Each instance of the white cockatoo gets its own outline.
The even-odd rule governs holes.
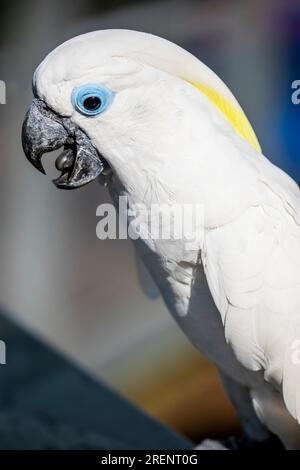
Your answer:
[[[155,240],[151,237],[137,242],[137,250],[153,277],[172,315],[193,344],[216,364],[232,401],[237,409],[247,437],[261,446],[274,442],[289,448],[300,448],[300,194],[297,184],[263,155],[255,134],[240,105],[222,80],[197,58],[173,43],[150,34],[126,30],[102,30],[76,37],[61,45],[47,56],[35,72],[33,82],[34,100],[26,116],[23,127],[23,145],[26,156],[42,172],[41,158],[44,153],[63,147],[63,153],[57,158],[56,165],[62,174],[54,181],[59,188],[75,188],[90,182],[101,174],[114,200],[125,194],[129,208],[141,203],[150,208],[154,204],[202,204],[204,216],[196,247],[188,251],[183,239]]]

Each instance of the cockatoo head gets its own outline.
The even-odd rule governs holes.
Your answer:
[[[124,30],[103,30],[82,35],[64,43],[47,56],[35,72],[33,80],[34,100],[25,118],[22,136],[24,152],[32,164],[43,173],[41,159],[44,153],[63,148],[62,152],[56,160],[56,167],[62,173],[54,182],[57,187],[67,189],[79,187],[90,182],[109,169],[125,184],[129,185],[144,172],[154,175],[164,163],[166,156],[178,153],[178,140],[183,119],[188,110],[185,104],[188,97],[198,93],[207,97],[236,128],[254,146],[258,145],[250,125],[237,102],[227,87],[212,71],[196,58],[175,44],[150,34]],[[179,165],[183,163],[173,160],[172,165]]]

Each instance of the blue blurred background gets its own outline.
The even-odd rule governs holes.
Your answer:
[[[96,206],[109,200],[108,193],[96,183],[75,192],[59,192],[52,184],[50,178],[37,174],[23,157],[20,141],[20,130],[24,114],[31,100],[31,80],[34,69],[49,51],[68,38],[91,30],[107,28],[127,28],[150,32],[174,41],[192,52],[217,72],[233,91],[245,110],[256,131],[266,156],[300,181],[300,107],[291,103],[292,82],[300,78],[300,3],[296,0],[165,0],[155,1],[47,0],[0,1],[0,78],[7,84],[7,104],[0,106],[0,301],[18,319],[95,375],[103,378],[153,415],[189,436],[198,439],[206,435],[223,435],[238,429],[237,418],[223,391],[214,367],[191,347],[170,317],[161,299],[156,297],[154,288],[148,280],[145,285],[153,298],[146,297],[141,289],[134,250],[128,240],[100,242],[96,237]],[[54,157],[49,156],[45,164],[48,174],[53,175]]]

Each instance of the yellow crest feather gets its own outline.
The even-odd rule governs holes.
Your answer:
[[[193,85],[206,95],[211,102],[222,112],[238,133],[252,145],[257,151],[261,153],[261,148],[259,142],[253,129],[249,121],[243,111],[230,102],[225,98],[224,98],[213,89],[205,85],[199,83],[189,82]]]

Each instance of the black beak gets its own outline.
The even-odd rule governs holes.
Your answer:
[[[41,160],[43,155],[63,147],[63,151],[56,161],[56,168],[61,171],[61,175],[53,181],[58,188],[69,189],[77,188],[86,184],[95,179],[102,171],[104,167],[104,163],[96,148],[95,148],[86,134],[68,118],[62,117],[50,110],[42,100],[34,99],[25,117],[22,130],[22,141],[24,152],[28,160],[41,172],[45,173]]]
[[[29,161],[40,171],[45,174],[41,159],[44,153],[53,151],[63,146],[67,141],[68,135],[61,122],[56,119],[56,115],[44,106],[42,101],[35,98],[25,117],[22,130],[22,141],[24,153]]]

